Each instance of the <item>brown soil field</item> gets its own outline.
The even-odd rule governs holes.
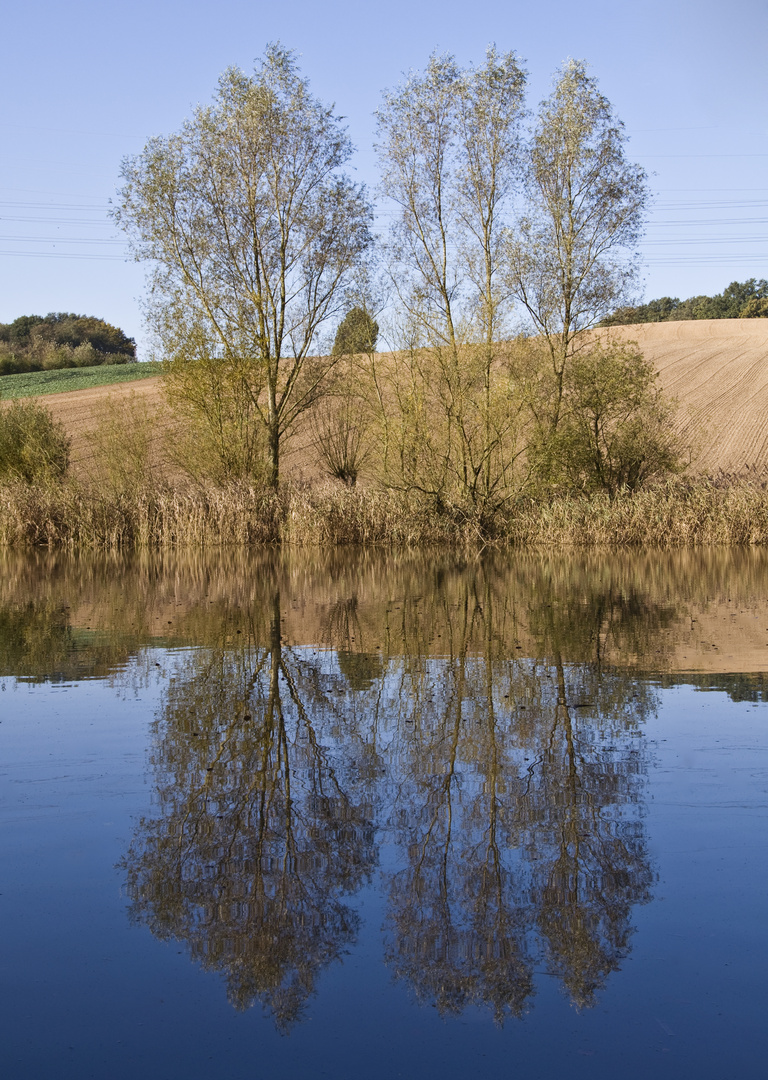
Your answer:
[[[93,455],[92,445],[89,438],[98,426],[104,415],[104,408],[110,399],[118,403],[128,403],[146,404],[147,409],[161,415],[164,400],[160,376],[136,381],[96,387],[90,389],[46,395],[38,399],[50,412],[54,418],[65,426],[72,440],[71,455],[71,466],[78,475],[87,472]],[[157,443],[162,445],[162,430],[158,430]]]
[[[662,387],[678,401],[678,429],[694,448],[694,470],[698,472],[740,471],[747,467],[768,468],[768,319],[671,322],[630,326],[613,331],[626,340],[636,341],[644,354],[657,367]],[[87,470],[92,451],[87,437],[99,423],[106,400],[144,402],[161,417],[163,398],[160,378],[152,378],[136,382],[46,396],[44,404],[68,429],[72,438],[72,464],[77,472]],[[315,470],[300,437],[285,461],[287,470],[311,477]],[[159,420],[158,445],[162,444],[162,419]]]
[[[628,326],[618,332],[627,340],[636,341],[644,355],[656,365],[663,389],[678,401],[678,426],[684,437],[695,448],[694,469],[699,472],[740,471],[747,467],[763,468],[768,465],[768,319],[729,319],[685,321]]]
[[[46,395],[38,400],[49,410],[53,417],[64,425],[72,440],[70,463],[75,474],[81,476],[90,474],[94,451],[91,438],[104,416],[105,406],[112,402],[125,405],[127,409],[138,406],[139,416],[145,407],[149,413],[155,413],[158,421],[154,441],[157,461],[161,461],[167,444],[167,432],[171,425],[166,413],[162,380],[159,376],[135,381],[97,387],[91,389]],[[306,447],[306,440],[300,429],[282,455],[285,472],[306,479],[318,479],[321,475]]]

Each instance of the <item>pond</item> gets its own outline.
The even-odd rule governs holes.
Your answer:
[[[225,552],[123,557],[4,554],[0,579],[0,973],[3,1073],[9,1077],[271,1080],[488,1077],[750,1078],[765,1075],[768,933],[768,553],[744,550],[662,554],[508,555],[468,560],[445,554]]]

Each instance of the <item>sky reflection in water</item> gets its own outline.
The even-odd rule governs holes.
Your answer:
[[[466,564],[440,557],[228,555],[118,560],[6,556],[0,592],[0,656],[3,762],[3,993],[12,1076],[284,1077],[509,1075],[510,1069],[547,1077],[562,1068],[591,1075],[758,1076],[767,1044],[763,1025],[766,778],[765,678],[757,666],[768,641],[768,558],[755,552],[568,558],[512,557]]]

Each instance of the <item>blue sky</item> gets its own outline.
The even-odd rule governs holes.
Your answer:
[[[644,243],[646,297],[718,292],[731,280],[768,276],[768,3],[764,0],[652,0],[632,5],[615,0],[544,0],[538,6],[499,0],[395,0],[376,6],[344,0],[284,5],[253,0],[136,1],[130,5],[30,0],[3,14],[3,108],[0,114],[0,322],[25,314],[68,310],[101,316],[142,341],[143,268],[125,260],[124,245],[105,214],[117,185],[121,157],[139,152],[149,136],[176,131],[195,105],[209,100],[220,72],[232,63],[249,70],[268,42],[278,39],[297,52],[315,94],[345,115],[357,152],[354,162],[357,178],[376,186],[372,118],[384,88],[394,86],[409,68],[422,68],[432,50],[454,53],[460,63],[481,62],[488,42],[516,51],[529,68],[529,106],[549,93],[553,71],[569,56],[587,60],[630,135],[629,155],[649,172],[656,199]]]

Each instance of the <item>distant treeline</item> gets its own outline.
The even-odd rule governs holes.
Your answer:
[[[96,317],[60,312],[44,316],[34,315],[22,316],[7,324],[0,324],[0,376],[35,371],[135,362],[136,358],[135,342],[120,329]]]
[[[768,317],[768,280],[751,278],[744,282],[733,282],[719,294],[713,296],[699,295],[681,301],[679,298],[663,297],[635,307],[621,307],[602,321],[601,326],[624,325],[628,324],[706,319]]]

